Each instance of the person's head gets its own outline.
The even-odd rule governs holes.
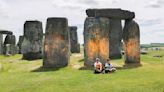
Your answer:
[[[110,58],[109,58],[105,61],[108,63],[110,63]]]
[[[98,58],[96,58],[96,62],[99,62],[101,60]]]

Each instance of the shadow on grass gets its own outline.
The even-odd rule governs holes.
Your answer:
[[[82,60],[78,60],[78,62],[84,62],[84,59],[80,59]]]
[[[88,67],[84,66],[78,69],[81,70],[94,70],[94,68],[92,67]]]
[[[121,67],[114,67],[118,70],[131,69],[138,68],[142,66],[141,64],[126,64]]]
[[[31,71],[32,72],[46,72],[53,71],[57,71],[61,68],[63,67],[58,68],[46,67],[40,67],[36,69]]]
[[[114,67],[118,70],[132,69],[141,67],[143,65],[139,64],[125,64],[127,65],[119,66]],[[94,70],[94,67],[88,67],[84,66],[80,68],[78,69],[80,70]]]

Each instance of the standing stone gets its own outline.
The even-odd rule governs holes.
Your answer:
[[[23,59],[31,60],[38,59],[42,58],[42,44],[43,34],[42,23],[39,21],[26,21],[24,25],[24,34],[23,41],[21,47],[21,52],[23,55]]]
[[[69,28],[70,42],[70,47],[71,45],[70,49],[71,47],[71,53],[80,53],[80,45],[78,43],[77,28],[76,26],[72,26],[70,27]]]
[[[140,33],[139,26],[135,21],[131,20],[126,20],[125,22],[125,26],[123,30],[123,37],[125,48],[125,63],[128,64],[132,64],[130,63],[135,64],[139,64],[140,62]]]
[[[11,44],[6,44],[4,47],[4,54],[8,56],[11,55]]]
[[[110,40],[109,44],[110,42],[109,51],[110,52],[109,57],[112,59],[117,59],[122,57],[121,52],[121,47],[122,33],[122,29],[121,20],[119,19],[110,19],[110,26],[111,28],[109,36],[109,42]]]
[[[23,40],[23,36],[19,36],[19,40],[17,45],[19,49],[18,53],[21,54],[21,47]]]
[[[97,18],[90,17],[86,18],[84,26],[84,61],[85,59],[84,65],[90,67],[94,64],[96,58],[100,58],[101,62],[104,64],[106,60],[109,56],[109,33],[110,27],[109,25],[110,23],[108,18]]]
[[[3,36],[0,32],[0,55],[4,54],[3,53]]]
[[[17,54],[17,48],[15,44],[16,44],[16,39],[15,35],[12,35],[8,34],[5,39],[4,44],[4,54],[7,55],[13,55]]]
[[[16,39],[15,35],[12,35],[8,34],[5,39],[4,44],[4,45],[9,44],[15,45],[16,43]]]
[[[44,51],[43,66],[46,67],[54,67],[54,68],[67,66],[69,61],[70,54],[69,53],[70,50],[69,45],[69,39],[68,34],[69,36],[68,29],[68,22],[66,18],[48,18],[47,21],[45,37],[44,46]]]

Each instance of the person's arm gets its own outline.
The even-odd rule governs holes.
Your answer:
[[[100,65],[100,71],[102,71],[102,62]]]
[[[113,68],[113,66],[114,65],[110,64],[110,68]]]

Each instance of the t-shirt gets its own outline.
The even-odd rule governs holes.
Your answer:
[[[102,63],[100,62],[96,62],[95,61],[94,66],[96,69],[100,69],[102,67]]]
[[[105,67],[106,69],[110,69],[114,66],[111,64],[105,63]]]

